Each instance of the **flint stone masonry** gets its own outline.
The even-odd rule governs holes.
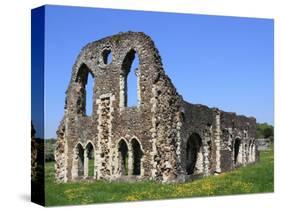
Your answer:
[[[257,162],[259,158],[255,140],[256,128],[256,119],[242,116],[201,105],[188,103],[178,94],[169,77],[165,74],[159,53],[150,37],[140,32],[127,32],[117,34],[88,44],[81,51],[73,67],[71,78],[66,94],[64,115],[57,132],[58,137],[55,155],[56,163],[56,178],[58,182],[65,182],[85,179],[90,180],[100,179],[125,181],[148,179],[163,182],[181,182],[201,176],[206,176],[229,171],[237,167]],[[139,58],[139,68],[130,71],[137,75],[137,93],[138,105],[134,107],[127,107],[127,78],[136,54]],[[87,116],[85,111],[86,99],[86,86],[89,73],[94,79],[93,112],[91,116]],[[89,163],[89,151],[93,151],[94,163]],[[112,61],[108,61],[108,55],[112,53]]]
[[[32,179],[36,178],[37,163],[37,146],[36,142],[35,133],[36,132],[32,123],[31,124],[31,175]]]

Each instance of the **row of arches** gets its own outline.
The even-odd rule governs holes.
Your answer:
[[[87,177],[94,176],[94,163],[95,165],[94,149],[93,144],[90,142],[89,141],[85,147],[80,143],[78,143],[74,149],[74,153],[73,170],[73,175],[79,177]]]
[[[143,154],[143,150],[140,143],[137,138],[132,138],[128,143],[126,139],[122,138],[118,143],[117,148],[117,160],[118,164],[117,169],[117,174],[120,176],[124,176],[133,175],[137,176],[141,175],[142,160]],[[74,156],[72,174],[74,178],[79,177],[85,178],[90,177],[96,176],[95,171],[95,155],[93,143],[89,142],[84,146],[79,142],[74,148]]]
[[[234,166],[237,165],[246,163],[250,163],[255,162],[255,160],[256,152],[255,154],[256,148],[255,142],[254,140],[250,140],[248,143],[242,142],[241,138],[237,137],[234,141],[233,146],[233,162]]]
[[[135,138],[131,139],[129,143],[123,138],[119,141],[118,146],[118,171],[117,169],[118,174],[122,176],[131,175],[141,175],[142,160],[143,154],[143,150],[139,141]]]
[[[185,170],[188,175],[204,173],[207,174],[207,173],[211,167],[212,155],[212,145],[211,141],[203,141],[200,135],[196,133],[192,133],[188,138],[186,144],[184,154],[185,152]],[[243,143],[241,139],[237,137],[233,140],[232,147],[231,152],[232,150],[233,164],[235,166],[245,163],[250,163],[255,161],[255,155],[256,147],[254,141],[250,140],[248,145],[244,144],[245,147],[243,149]]]
[[[126,55],[122,64],[120,78],[120,108],[126,107],[130,107],[139,105],[140,99],[140,95],[138,91],[139,83],[138,73],[139,67],[139,59],[138,55],[135,50],[131,49]],[[91,116],[94,110],[94,95],[95,77],[93,73],[88,66],[83,63],[79,68],[76,77],[75,82],[79,84],[80,89],[77,101],[77,113],[87,116]],[[106,65],[111,63],[112,57],[111,51],[107,50],[103,50],[107,52],[102,54],[103,60]]]
[[[196,133],[192,133],[187,140],[185,150],[185,170],[188,175],[199,174],[207,172],[210,167],[212,145],[211,142],[203,142],[201,136]],[[144,152],[140,143],[137,138],[132,138],[129,143],[125,138],[121,138],[117,144],[117,172],[118,176],[128,176],[133,175],[137,176],[141,175],[142,165],[142,161]],[[74,153],[75,155],[73,165],[73,175],[79,177],[87,177],[94,176],[94,168],[95,164],[94,147],[92,143],[89,141],[85,147],[80,143],[77,144],[74,149]],[[244,144],[244,150],[243,147],[242,141],[240,138],[236,138],[233,142],[232,148],[233,160],[234,166],[241,164],[246,160],[245,162],[255,162],[255,143],[251,140],[248,145]],[[243,150],[245,155],[247,159],[243,159]]]

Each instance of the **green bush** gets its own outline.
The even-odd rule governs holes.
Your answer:
[[[269,138],[271,142],[273,142],[274,134],[274,128],[273,126],[266,123],[258,123],[257,126],[257,138]]]
[[[55,161],[54,155],[55,147],[56,143],[55,145],[56,140],[54,139],[46,139],[45,142],[45,160],[46,162]]]

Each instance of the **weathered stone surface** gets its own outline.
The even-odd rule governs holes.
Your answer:
[[[88,178],[89,170],[88,146],[92,145],[94,161],[93,177],[89,179],[120,180],[133,180],[150,179],[163,182],[181,182],[197,176],[216,174],[230,170],[236,167],[257,161],[258,157],[255,139],[256,123],[255,119],[222,111],[216,108],[209,108],[203,105],[197,105],[186,102],[177,92],[171,81],[164,71],[159,53],[150,37],[140,32],[127,32],[108,37],[88,44],[81,51],[73,67],[70,83],[66,93],[65,113],[57,132],[58,138],[55,156],[56,160],[56,177],[59,182],[64,182]],[[135,71],[137,78],[137,93],[138,103],[136,107],[127,107],[127,77],[136,54],[139,58],[139,67]],[[90,117],[85,114],[87,78],[89,74],[94,77],[94,85],[93,112]],[[112,54],[112,61],[108,62],[108,54]]]
[[[43,204],[44,204],[45,199],[44,192],[45,185],[44,187],[44,179],[45,174],[44,169],[45,160],[44,153],[45,148],[44,147],[44,140],[40,138],[36,137],[36,132],[35,128],[31,122],[31,200],[38,203]]]
[[[32,123],[31,124],[31,177],[34,178],[36,177],[37,161],[37,147],[35,135],[36,132]]]

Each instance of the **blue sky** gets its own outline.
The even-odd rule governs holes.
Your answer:
[[[153,39],[160,53],[165,70],[180,94],[181,94],[187,102],[204,104],[210,107],[218,107],[223,110],[256,117],[258,122],[267,122],[273,125],[274,119],[274,110],[273,106],[274,92],[274,37],[274,24],[272,19],[261,19],[215,16],[184,14],[117,10],[56,6],[46,6],[45,37],[45,92],[46,108],[45,121],[46,125],[45,138],[56,137],[56,131],[64,112],[65,91],[69,83],[73,64],[82,47],[88,43],[119,32],[134,31],[143,31]],[[136,93],[134,89],[129,87],[129,100],[135,101]],[[129,80],[129,84],[136,79],[132,76]],[[86,108],[89,110],[89,103]]]

